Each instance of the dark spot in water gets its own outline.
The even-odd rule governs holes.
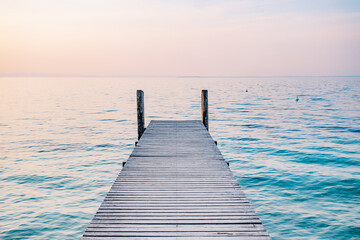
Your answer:
[[[297,151],[284,149],[280,149],[280,150],[275,151],[272,153],[270,154],[273,155],[289,156],[299,155],[298,154],[300,153]]]
[[[66,148],[53,148],[55,149],[45,150],[41,150],[37,151],[38,153],[49,152],[62,151],[69,150]]]
[[[316,128],[323,129],[331,131],[337,131],[341,130],[343,131],[347,129],[348,129],[348,127],[340,126],[333,126],[327,125],[329,126],[323,125],[321,126],[312,126],[309,128]]]
[[[235,138],[232,140],[243,141],[259,141],[259,139],[253,138]]]
[[[360,139],[358,140],[359,139],[349,140],[342,140],[344,139],[340,140],[332,141],[334,143],[343,145],[341,144],[358,144],[360,143]]]
[[[109,148],[118,147],[116,145],[110,144],[98,144],[100,145],[95,145],[94,148]]]
[[[298,132],[296,131],[302,131],[299,129],[289,129],[285,131],[296,132],[294,131]]]
[[[116,121],[116,119],[102,119],[99,121]]]
[[[252,106],[258,105],[260,104],[252,103],[244,103],[239,105]]]
[[[248,128],[264,128],[268,129],[277,128],[279,127],[265,125],[251,124],[243,124],[245,125],[240,125]]]
[[[313,101],[326,101],[326,99],[318,97],[315,97],[310,99]]]
[[[347,131],[352,132],[359,133],[360,131],[360,129],[350,129]]]

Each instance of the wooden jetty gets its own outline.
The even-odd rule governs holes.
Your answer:
[[[140,134],[140,138],[133,151],[94,217],[83,236],[84,240],[136,239],[155,240],[175,239],[180,240],[236,240],[266,240],[271,239],[237,182],[217,146],[201,120],[191,120],[189,121],[151,121],[148,127]]]

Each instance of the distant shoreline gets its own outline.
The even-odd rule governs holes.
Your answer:
[[[79,75],[63,74],[54,74],[48,73],[50,74],[32,73],[3,73],[5,74],[0,74],[0,78],[10,77],[13,78],[31,78],[35,77],[40,78],[46,77],[57,78],[63,78],[67,77],[78,78],[337,78],[344,77],[348,78],[355,77],[353,78],[360,77],[360,75],[332,75],[334,76],[328,75],[296,75],[292,76],[286,75],[264,76],[212,76],[190,75],[166,76],[142,75],[85,75],[77,74]]]

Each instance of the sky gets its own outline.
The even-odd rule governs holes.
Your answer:
[[[0,0],[0,74],[34,73],[39,74],[123,76],[278,76],[305,76],[360,75],[360,0],[189,0],[4,0]]]

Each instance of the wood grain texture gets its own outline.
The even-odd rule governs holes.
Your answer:
[[[144,92],[141,90],[137,90],[137,115],[138,133],[138,139],[140,139],[142,135],[145,130],[145,119],[144,102]]]
[[[166,239],[189,240],[207,240],[234,239],[267,240],[271,239],[269,235],[233,176],[221,153],[201,121],[151,121],[114,183],[83,236],[83,240],[93,240],[127,239],[131,240],[142,239],[161,240]]]
[[[202,121],[206,129],[209,130],[208,112],[208,90],[202,90],[201,101],[202,117]]]

